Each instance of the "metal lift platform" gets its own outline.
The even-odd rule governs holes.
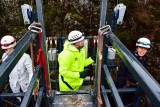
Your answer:
[[[83,91],[71,92],[63,92],[53,91],[53,94],[55,94],[55,97],[52,99],[54,99],[52,103],[52,107],[93,107],[94,105],[93,101],[94,102],[90,94],[88,94],[90,93],[85,91],[81,90]]]

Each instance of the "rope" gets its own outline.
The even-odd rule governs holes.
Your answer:
[[[49,79],[47,70],[47,66],[45,57],[42,47],[42,33],[40,32],[38,32],[38,36],[40,43],[40,47],[38,51],[38,56],[36,62],[37,60],[37,62],[40,66],[41,67],[45,68],[43,69],[46,82],[46,87],[48,92],[50,92],[50,84],[48,80]]]

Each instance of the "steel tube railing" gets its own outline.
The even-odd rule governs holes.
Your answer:
[[[21,107],[28,107],[32,94],[32,92],[36,83],[40,69],[40,67],[38,66],[36,66],[35,70],[30,83],[28,87],[27,92],[26,92],[22,102],[20,106]]]
[[[41,105],[43,94],[44,89],[45,88],[41,87],[39,92],[38,95],[38,96],[35,107],[41,107]]]
[[[107,94],[105,91],[105,87],[102,85],[101,84],[101,89],[102,97],[105,103],[106,107],[111,107]]]
[[[118,107],[124,107],[124,106],[118,92],[116,87],[113,81],[111,76],[107,67],[107,65],[103,65],[104,70],[106,78],[106,82],[107,81],[110,88],[112,92],[113,96],[115,102]]]

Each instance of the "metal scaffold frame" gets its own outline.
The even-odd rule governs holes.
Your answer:
[[[34,87],[39,76],[40,75],[42,75],[43,86],[42,87],[41,86],[39,91],[38,96],[35,107],[40,107],[43,100],[44,99],[46,107],[53,107],[54,105],[53,104],[56,97],[60,98],[59,96],[63,96],[61,98],[65,96],[70,95],[88,95],[92,104],[88,107],[93,106],[91,107],[96,106],[100,107],[101,106],[101,102],[100,101],[102,96],[102,101],[104,106],[110,107],[112,106],[110,99],[111,95],[113,99],[112,103],[113,101],[117,107],[123,107],[125,106],[122,101],[120,94],[121,93],[127,93],[131,92],[135,93],[135,101],[139,96],[139,91],[144,91],[145,94],[154,107],[159,107],[160,103],[160,86],[158,83],[149,73],[138,61],[121,42],[114,34],[111,29],[109,25],[105,25],[107,8],[107,0],[102,0],[101,3],[102,6],[101,9],[100,23],[98,33],[98,40],[102,44],[98,43],[97,61],[94,76],[94,83],[95,81],[94,88],[93,88],[89,90],[84,90],[65,92],[60,92],[56,90],[49,90],[46,85],[46,81],[49,82],[51,88],[50,78],[49,65],[48,61],[48,57],[46,49],[46,42],[45,44],[46,37],[43,16],[42,5],[42,1],[40,0],[36,0],[37,12],[38,16],[38,20],[42,25],[42,35],[43,53],[44,51],[47,67],[47,74],[49,78],[46,80],[43,72],[44,68],[42,66],[42,68],[38,65],[35,67],[34,74],[29,85],[27,92],[19,93],[1,93],[0,96],[1,97],[5,98],[10,97],[23,97],[22,103],[21,103],[20,107],[26,107],[29,105],[33,91]],[[114,67],[107,64],[107,59],[108,47],[105,45],[109,46],[110,43],[115,48],[117,52],[117,53],[124,62],[127,67],[138,83],[139,84],[137,88],[116,88],[116,86],[112,78],[110,70],[110,67]],[[34,40],[38,40],[37,35],[37,33],[30,31],[28,31],[19,41],[16,46],[14,50],[8,57],[0,66],[0,85],[2,85],[8,77],[10,73],[16,64],[22,56],[29,46]],[[66,39],[66,37],[59,37],[62,39]],[[93,37],[86,37],[84,38],[90,39]]]

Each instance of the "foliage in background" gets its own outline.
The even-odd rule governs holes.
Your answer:
[[[115,33],[118,37],[125,45],[125,46],[131,50],[135,49],[135,44],[137,39],[141,37],[146,37],[150,39],[152,43],[152,45],[148,55],[149,61],[148,63],[149,67],[148,69],[155,78],[160,81],[160,72],[159,74],[160,66],[160,59],[159,55],[160,51],[160,10],[159,6],[160,4],[160,0],[118,0],[122,3],[124,3],[127,7],[126,13],[124,18],[124,22],[122,26],[117,26]],[[79,30],[85,33],[85,35],[97,35],[98,28],[99,24],[100,10],[101,6],[100,4],[101,0],[43,0],[44,17],[45,21],[46,32],[47,36],[52,36],[67,35],[72,30]],[[17,37],[21,37],[27,30],[27,26],[23,24],[22,12],[20,6],[25,3],[28,4],[32,4],[34,12],[36,9],[35,4],[35,0],[0,0],[0,33],[0,37],[6,34],[13,35]],[[114,7],[117,3],[117,0],[108,0],[108,12],[112,12]]]
[[[159,72],[160,68],[160,59],[159,55],[160,51],[160,7],[159,9],[160,1],[158,0],[149,0],[149,1],[145,3],[145,0],[134,0],[131,2],[127,0],[120,0],[123,1],[127,4],[127,9],[124,20],[124,24],[122,26],[118,26],[115,32],[115,33],[122,42],[131,50],[135,49],[135,44],[137,39],[141,37],[146,37],[150,39],[151,41],[151,48],[148,53],[147,58],[148,56],[148,66],[149,64],[148,70],[156,79],[157,80],[160,82],[160,76]]]

